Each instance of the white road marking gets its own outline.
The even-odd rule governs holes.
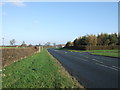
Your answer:
[[[112,67],[119,69],[120,69],[119,67],[113,66]]]
[[[91,59],[93,60],[100,63],[104,63],[100,61],[95,59]]]
[[[102,64],[96,63],[98,65],[108,68],[118,71],[118,69],[113,68]]]
[[[66,51],[65,53],[67,53]]]

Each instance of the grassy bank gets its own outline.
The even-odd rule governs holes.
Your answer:
[[[120,59],[120,54],[119,56],[120,53],[114,53],[110,52],[112,53],[90,53],[96,55],[97,55],[110,56],[115,57],[119,57]]]
[[[60,88],[71,87],[69,88],[76,87],[81,87],[79,83],[75,80],[63,69],[62,68],[54,58],[50,55],[49,54],[45,48],[42,52],[36,54],[25,59],[14,63],[4,68],[3,69],[3,84],[2,82],[3,88],[57,88],[55,87]]]
[[[116,57],[120,57],[120,50],[72,50],[64,48],[60,48],[57,50],[62,50],[76,52],[90,52],[91,54],[98,55],[109,56]]]
[[[118,53],[120,50],[69,50],[67,51],[79,52],[98,52],[98,53],[102,52],[106,53],[107,52],[112,53],[110,52],[114,53]]]

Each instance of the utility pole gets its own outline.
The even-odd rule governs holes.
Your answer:
[[[4,38],[2,38],[3,42],[3,47],[4,45]]]

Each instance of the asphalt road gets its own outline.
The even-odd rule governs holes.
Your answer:
[[[74,52],[59,50],[52,49],[48,49],[48,53],[49,51],[53,56],[58,59],[60,63],[64,66],[66,70],[70,73],[80,82],[87,88],[118,88],[119,85],[120,87],[120,83],[118,83],[118,73],[120,70],[120,68],[118,68],[118,58],[114,58],[102,56],[92,55],[90,53],[84,52]]]

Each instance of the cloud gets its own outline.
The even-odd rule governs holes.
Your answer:
[[[25,6],[24,2],[21,0],[6,0],[9,2],[17,6]]]
[[[2,4],[9,3],[10,3],[17,6],[25,6],[25,4],[23,0],[3,0],[5,1],[1,2]]]

